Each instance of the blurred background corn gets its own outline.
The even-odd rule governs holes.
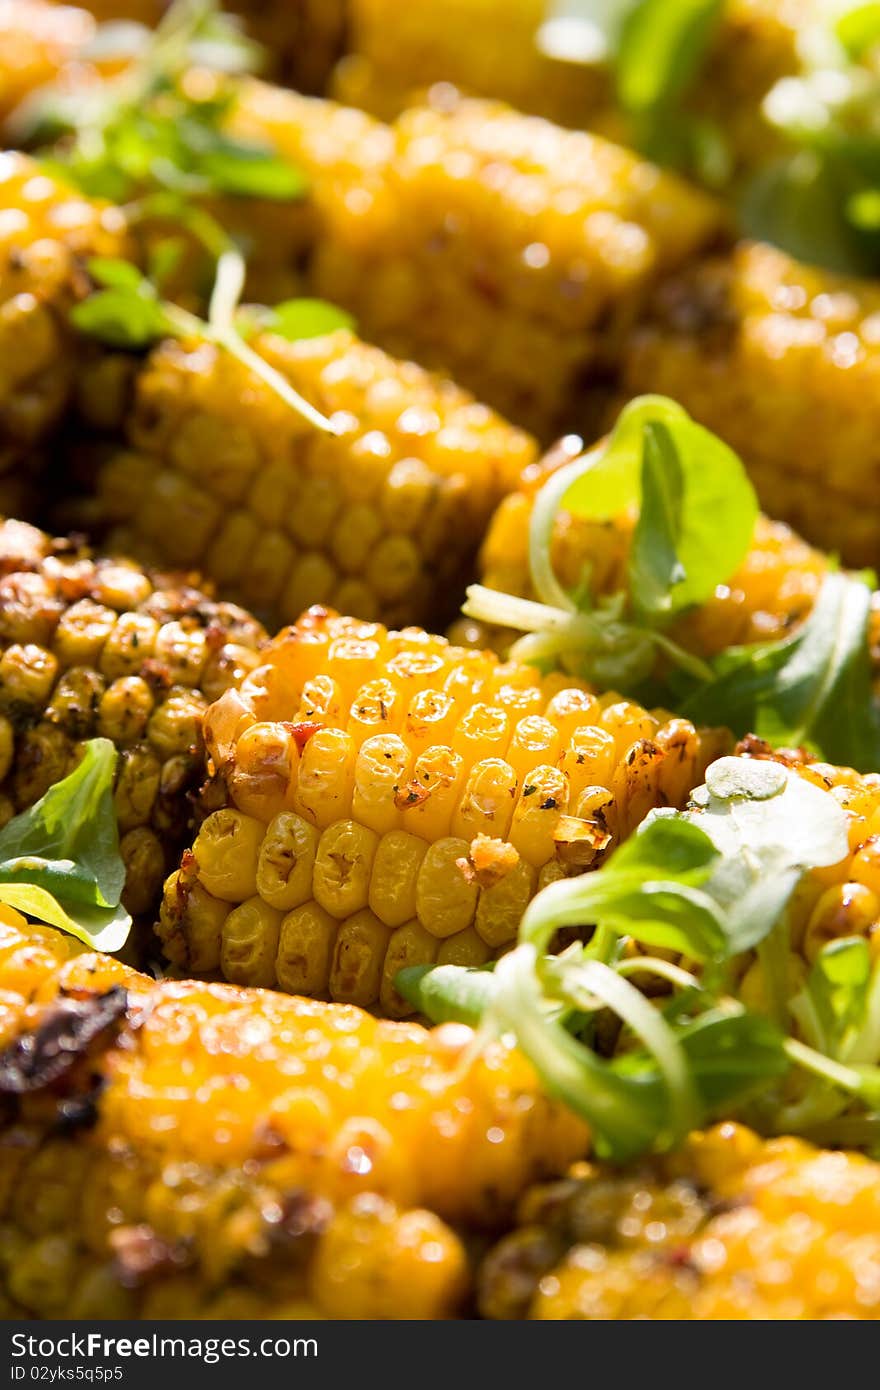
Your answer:
[[[260,352],[339,427],[337,436],[321,435],[241,365],[208,345],[189,347],[169,342],[153,352],[140,372],[128,430],[130,447],[107,462],[98,479],[98,513],[112,525],[109,542],[117,551],[175,566],[197,567],[217,584],[220,593],[250,605],[274,624],[295,619],[311,602],[329,602],[362,617],[401,623],[451,617],[493,507],[535,451],[533,441],[452,384],[398,361],[344,331],[292,343],[270,334],[257,339]]]
[[[526,112],[578,129],[594,129],[630,144],[625,118],[615,105],[613,78],[602,64],[582,65],[546,56],[538,46],[537,34],[552,7],[544,0],[439,0],[402,8],[395,0],[349,0],[349,51],[335,72],[334,95],[390,120],[436,83],[451,83],[470,95],[499,99]],[[692,118],[717,124],[735,166],[763,162],[773,141],[760,109],[762,100],[776,80],[799,70],[798,39],[812,21],[822,0],[725,0],[719,32],[686,106]]]
[[[498,1226],[528,1182],[560,1173],[585,1150],[587,1135],[581,1123],[543,1095],[530,1066],[517,1054],[496,1046],[466,1067],[461,1062],[473,1034],[459,1025],[428,1031],[413,1025],[378,1021],[354,1009],[194,982],[156,983],[51,931],[18,923],[4,910],[0,934],[1,1045],[7,1079],[24,1046],[33,1064],[18,1094],[17,1120],[0,1131],[0,1277],[8,1316],[435,1318],[461,1312],[469,1277],[464,1247],[448,1222]],[[41,1077],[42,1039],[66,1037],[63,1076]]]
[[[214,601],[183,578],[148,573],[126,560],[96,559],[70,542],[54,541],[33,527],[6,520],[0,528],[0,822],[32,805],[75,766],[84,740],[97,736],[111,738],[120,751],[114,798],[128,876],[124,902],[134,915],[155,911],[163,879],[193,825],[193,797],[205,778],[205,765],[201,726],[206,706],[258,664],[257,649],[265,635],[260,625],[241,609]]]
[[[315,248],[312,277],[319,293],[353,311],[364,334],[391,352],[444,370],[516,422],[544,437],[593,423],[595,396],[602,397],[625,328],[632,323],[650,285],[719,237],[723,215],[712,199],[598,136],[569,131],[499,105],[454,99],[407,111],[393,127],[394,149],[386,168],[365,189],[340,187],[339,196],[325,201],[323,229]]]
[[[738,572],[717,588],[712,598],[678,622],[673,631],[675,640],[702,657],[710,658],[730,646],[779,639],[808,616],[829,564],[827,557],[801,539],[787,524],[761,516],[757,522],[752,545]],[[534,598],[529,569],[529,529],[535,497],[550,476],[582,452],[582,441],[574,435],[562,440],[545,458],[526,467],[518,487],[501,501],[490,523],[478,560],[479,581],[492,589],[521,597]],[[605,595],[626,590],[628,554],[636,515],[626,513],[606,520],[577,517],[561,510],[553,527],[552,554],[555,573],[564,587],[574,592],[589,573],[592,593]],[[449,630],[451,638],[470,646],[490,645],[503,653],[518,634],[462,618]],[[880,641],[880,605],[871,628],[874,646]]]
[[[12,110],[35,89],[53,81],[61,70],[75,58],[81,47],[94,36],[94,22],[85,10],[66,5],[49,4],[42,0],[0,0],[0,121],[5,120]]]
[[[20,515],[30,509],[41,447],[58,423],[71,397],[77,360],[65,315],[74,302],[91,287],[84,266],[89,257],[123,255],[126,243],[122,213],[108,205],[85,199],[18,153],[0,153],[0,505]]]
[[[639,1168],[615,1172],[582,1164],[565,1180],[528,1192],[521,1201],[518,1228],[495,1246],[484,1261],[479,1278],[480,1310],[486,1318],[558,1320],[765,1320],[878,1319],[880,1309],[880,1165],[859,1155],[821,1150],[793,1138],[762,1140],[739,1125],[725,1124],[692,1136],[680,1153]]]
[[[840,277],[799,263],[769,245],[741,244],[730,259],[709,261],[660,288],[650,318],[635,329],[626,352],[623,381],[628,394],[657,390],[674,396],[698,419],[726,439],[745,459],[767,512],[791,522],[809,540],[855,564],[875,564],[880,558],[880,515],[870,503],[880,485],[880,431],[872,404],[880,387],[880,289],[875,282]]]
[[[436,962],[483,964],[514,941],[522,913],[535,891],[554,879],[593,866],[656,805],[682,805],[709,761],[727,748],[727,736],[623,701],[613,694],[598,698],[576,682],[453,646],[416,628],[395,632],[314,609],[270,644],[266,664],[210,709],[205,726],[207,745],[230,804],[208,816],[179,871],[167,881],[158,932],[166,955],[179,967],[198,973],[220,969],[226,979],[373,1006],[393,1015],[408,1010],[394,988],[394,975],[403,965]]]
[[[231,0],[222,7],[239,18],[246,34],[256,40],[263,48],[263,65],[267,73],[305,92],[318,92],[324,89],[334,63],[343,51],[348,5],[347,0]],[[100,22],[122,19],[133,20],[153,28],[169,5],[169,0],[84,0],[85,7]]]

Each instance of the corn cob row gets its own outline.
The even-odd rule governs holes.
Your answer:
[[[780,639],[808,615],[829,565],[825,556],[805,542],[785,524],[760,517],[751,547],[739,571],[706,603],[678,623],[674,631],[675,641],[707,659],[731,646]],[[563,441],[542,460],[525,468],[518,487],[502,500],[489,525],[479,557],[479,579],[486,587],[519,597],[534,598],[529,569],[529,529],[535,497],[549,477],[581,452],[581,440],[571,437]],[[555,521],[551,550],[554,570],[565,589],[576,590],[588,572],[591,591],[599,596],[627,590],[627,559],[636,517],[627,513],[604,521],[578,517],[562,510]],[[490,644],[504,650],[513,641],[514,633],[461,619],[449,634],[469,646]],[[880,638],[880,611],[876,634]]]
[[[23,509],[29,496],[27,468],[34,473],[37,462],[33,452],[58,422],[72,393],[76,359],[66,321],[67,309],[90,288],[83,264],[90,257],[122,254],[125,240],[122,214],[108,205],[86,200],[40,170],[29,158],[12,152],[0,154],[0,413],[0,496],[8,508]]]
[[[37,1316],[209,1316],[440,1317],[457,1311],[467,1284],[464,1248],[445,1221],[498,1222],[526,1182],[563,1171],[587,1143],[583,1125],[542,1095],[530,1067],[516,1053],[494,1048],[468,1068],[460,1064],[471,1033],[457,1026],[428,1032],[416,1026],[377,1021],[357,1010],[191,982],[158,984],[49,930],[14,923],[0,926],[3,1086],[17,1113],[0,1134],[0,1277],[9,1313]],[[54,1068],[42,1039],[66,1038],[62,1066]]]
[[[192,796],[205,778],[201,723],[206,706],[258,664],[256,651],[265,635],[259,624],[240,608],[216,602],[184,581],[147,572],[126,561],[93,559],[70,543],[56,542],[28,525],[6,521],[0,529],[0,822],[29,807],[75,767],[83,740],[99,735],[113,740],[120,752],[115,791],[122,854],[127,866],[126,905],[134,915],[154,910],[169,862],[190,832],[193,817]]]
[[[441,0],[402,9],[392,0],[350,0],[350,53],[341,61],[334,78],[334,93],[340,100],[361,106],[390,121],[435,83],[452,83],[468,94],[501,100],[521,110],[578,129],[594,129],[629,144],[626,119],[616,107],[612,75],[601,65],[583,66],[546,57],[535,41],[549,8],[545,0]],[[687,106],[693,118],[717,122],[736,162],[748,166],[765,161],[772,138],[760,110],[763,97],[778,79],[799,70],[798,40],[818,11],[816,0],[726,0],[720,31]]]
[[[235,127],[249,134],[261,132],[317,176],[315,198],[322,222],[311,271],[318,293],[353,310],[364,333],[391,352],[441,368],[519,423],[545,436],[571,424],[583,407],[577,397],[605,371],[623,325],[631,320],[648,285],[717,237],[723,219],[715,202],[601,138],[573,133],[489,103],[466,101],[414,108],[391,128],[334,104],[308,100],[254,83],[243,90]]]
[[[763,1141],[741,1126],[726,1124],[692,1136],[679,1154],[633,1172],[609,1172],[582,1165],[566,1180],[528,1193],[521,1202],[519,1228],[489,1252],[480,1274],[480,1307],[485,1317],[554,1320],[773,1320],[880,1317],[880,1166],[858,1155],[818,1150],[794,1138]]]
[[[110,525],[113,549],[175,566],[196,567],[216,582],[221,592],[248,604],[273,622],[294,620],[310,602],[330,602],[366,618],[402,623],[450,614],[495,503],[535,452],[532,440],[451,384],[341,333],[291,343],[269,334],[257,340],[262,354],[339,427],[336,437],[320,436],[269,389],[228,356],[207,346],[161,345],[139,373],[129,432],[130,448],[109,461],[98,480],[99,510]]]
[[[668,393],[738,450],[747,461],[766,509],[796,525],[809,540],[838,552],[852,564],[874,563],[880,555],[880,521],[865,499],[874,495],[880,475],[880,444],[873,407],[880,375],[880,289],[870,281],[857,281],[807,267],[767,245],[744,244],[725,262],[711,261],[660,289],[651,319],[634,330],[625,358],[623,382],[629,394],[651,389]]]
[[[543,884],[593,865],[655,805],[681,805],[709,762],[726,747],[726,736],[622,701],[612,694],[599,700],[581,684],[456,647],[416,629],[394,632],[313,609],[269,647],[266,664],[210,710],[205,727],[207,745],[230,802],[205,820],[192,849],[167,884],[158,931],[165,953],[177,966],[199,973],[220,969],[227,979],[406,1012],[393,980],[401,966],[436,961],[480,965],[513,942],[526,904]]]

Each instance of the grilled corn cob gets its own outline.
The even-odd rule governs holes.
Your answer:
[[[210,816],[166,888],[158,931],[165,952],[176,965],[199,973],[218,969],[230,980],[406,1012],[393,981],[401,966],[435,961],[481,964],[513,943],[524,907],[542,884],[595,863],[655,805],[680,805],[726,742],[725,736],[607,696],[600,700],[579,684],[452,646],[415,628],[394,632],[313,609],[269,646],[265,665],[211,708],[205,723],[206,742],[229,802]]]
[[[320,294],[353,310],[364,333],[389,351],[443,369],[516,422],[545,437],[580,424],[614,359],[624,327],[632,321],[651,282],[684,262],[719,234],[723,215],[712,200],[613,144],[487,103],[455,100],[406,112],[393,127],[394,149],[385,170],[366,190],[340,188],[340,196],[326,199],[323,232],[316,246],[312,272]]]
[[[454,1026],[428,1032],[417,1026],[376,1021],[359,1010],[193,982],[158,984],[47,929],[26,926],[4,909],[0,935],[2,1078],[13,1119],[0,1132],[0,1279],[10,1315],[85,1317],[441,1317],[457,1311],[466,1288],[467,1272],[462,1242],[446,1222],[497,1223],[527,1181],[561,1172],[586,1146],[584,1126],[542,1095],[529,1065],[502,1047],[463,1067],[470,1030]],[[54,1041],[64,1038],[60,1067]]]
[[[3,152],[0,158],[0,417],[0,498],[7,507],[19,509],[28,479],[26,471],[14,474],[26,455],[31,473],[37,468],[33,451],[58,422],[72,391],[76,358],[66,320],[66,311],[89,287],[83,264],[88,257],[122,255],[125,242],[122,214],[107,205],[85,199],[43,172],[26,156]]]
[[[534,451],[533,441],[452,385],[341,333],[291,343],[269,334],[259,340],[260,352],[339,427],[337,437],[320,436],[270,390],[229,357],[208,346],[163,345],[153,353],[140,373],[129,434],[131,447],[105,465],[98,486],[101,512],[116,527],[110,538],[115,549],[178,566],[197,566],[221,591],[280,621],[295,619],[309,602],[331,602],[362,617],[401,623],[449,614],[495,503]]]
[[[780,639],[809,614],[828,566],[826,557],[803,541],[785,524],[760,517],[751,548],[739,571],[706,603],[678,623],[674,638],[699,656],[708,658],[733,645]],[[479,557],[479,581],[491,589],[520,597],[533,598],[529,566],[529,528],[535,495],[552,474],[581,452],[581,440],[569,436],[538,463],[526,467],[518,488],[503,499],[491,520]],[[627,590],[627,561],[635,518],[627,513],[606,521],[575,517],[561,510],[554,526],[552,553],[554,570],[563,586],[574,592],[588,572],[592,591],[600,596]],[[450,630],[450,636],[466,645],[508,647],[515,635],[508,630],[496,630],[462,619]],[[880,640],[880,610],[876,634]]]
[[[691,1137],[682,1152],[633,1172],[615,1173],[582,1165],[566,1180],[529,1192],[521,1202],[519,1227],[489,1253],[480,1274],[480,1308],[487,1318],[707,1320],[874,1319],[880,1317],[880,1165],[855,1154],[824,1151],[792,1138],[763,1141],[741,1126],[725,1124]]]
[[[433,0],[432,4],[402,8],[392,0],[350,0],[350,51],[335,74],[334,91],[339,98],[391,120],[419,94],[439,81],[452,83],[470,94],[502,100],[522,110],[576,128],[596,129],[628,143],[625,117],[614,106],[613,80],[601,65],[583,66],[546,57],[538,47],[537,36],[549,8],[545,0]],[[818,7],[814,0],[726,0],[720,29],[687,107],[693,117],[716,121],[737,163],[752,164],[767,159],[768,128],[760,113],[761,100],[776,80],[799,69],[798,39]]]
[[[852,564],[873,563],[880,557],[880,518],[866,500],[876,493],[880,471],[880,439],[872,406],[880,377],[880,286],[803,266],[776,249],[760,244],[743,244],[727,262],[710,261],[659,290],[652,318],[634,330],[626,356],[624,384],[630,394],[646,390],[668,391],[697,418],[725,438],[746,460],[766,510],[793,523],[810,541],[838,552]]]
[[[257,664],[256,650],[265,635],[259,624],[241,609],[215,602],[184,581],[146,572],[125,561],[92,558],[69,543],[56,542],[30,526],[8,521],[0,525],[0,817],[4,822],[33,803],[74,767],[83,740],[96,736],[112,738],[120,753],[115,792],[122,855],[128,868],[125,904],[134,915],[154,910],[169,861],[189,832],[192,819],[191,795],[205,778],[201,723],[206,706]]]

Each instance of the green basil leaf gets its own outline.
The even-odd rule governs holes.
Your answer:
[[[240,197],[286,201],[301,198],[309,188],[309,181],[301,169],[269,151],[219,139],[213,147],[204,152],[199,161],[198,171],[214,191]]]
[[[629,558],[630,589],[638,610],[645,615],[669,614],[673,606],[673,593],[689,577],[678,552],[681,540],[684,481],[680,458],[673,436],[664,424],[658,422],[645,424],[641,480],[641,506]]]
[[[642,0],[623,21],[616,65],[617,88],[621,104],[629,112],[644,113],[674,102],[690,85],[709,47],[723,10],[724,0]]]
[[[810,616],[793,636],[776,644],[727,650],[717,664],[718,677],[684,701],[683,713],[697,721],[728,725],[736,734],[755,733],[778,746],[809,746],[827,760],[868,771],[880,766],[880,712],[873,692],[868,637],[871,588],[860,578],[837,571],[826,576]]]
[[[113,784],[117,755],[111,740],[95,739],[86,744],[81,762],[71,774],[49,789],[34,806],[14,818],[0,832],[0,900],[71,932],[91,945],[100,942],[101,949],[116,949],[124,939],[131,921],[119,904],[125,881],[125,867],[119,851],[117,821],[113,801]]]
[[[72,308],[70,315],[71,322],[80,331],[113,347],[136,350],[149,346],[167,334],[167,324],[164,313],[159,303],[137,291],[121,288],[110,288],[92,295]]]
[[[298,298],[279,303],[265,318],[265,328],[290,341],[322,336],[342,330],[353,330],[356,323],[350,314],[330,302],[313,298]]]

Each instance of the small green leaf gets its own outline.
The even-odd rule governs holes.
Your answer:
[[[32,807],[14,818],[0,832],[0,900],[57,926],[102,949],[116,949],[126,936],[131,921],[119,905],[125,881],[125,867],[119,851],[117,821],[113,801],[113,780],[117,756],[113,743],[106,739],[94,739],[86,744],[82,759],[72,773],[54,786]]]
[[[143,278],[139,270],[131,262],[116,258],[93,258],[86,263],[89,274],[96,283],[107,288],[140,291],[143,283]]]
[[[826,1042],[831,1047],[833,1056],[842,1037],[849,1027],[858,1028],[861,1024],[867,999],[872,970],[870,947],[864,938],[856,937],[839,939],[829,943],[821,950],[812,967],[807,984],[807,991],[816,1013]]]
[[[809,746],[829,761],[870,771],[880,765],[880,711],[873,691],[868,634],[872,597],[868,584],[856,576],[835,572],[826,575],[810,616],[793,636],[774,644],[727,650],[716,663],[717,678],[683,701],[682,712],[698,722],[723,724],[741,735],[751,731],[779,746]]]
[[[70,313],[71,322],[79,331],[96,338],[112,347],[135,350],[146,348],[168,334],[167,318],[159,303],[137,291],[120,288],[112,288],[97,292],[75,306]]]
[[[328,301],[312,298],[298,298],[279,303],[267,316],[265,325],[268,330],[291,341],[322,336],[342,330],[354,330],[354,320],[352,316]]]
[[[674,102],[690,85],[709,47],[722,13],[724,0],[641,0],[624,20],[621,32],[616,69],[618,94],[624,108],[629,112],[644,113]]]
[[[308,191],[309,183],[304,171],[266,149],[250,147],[227,140],[219,140],[201,155],[198,164],[198,172],[215,192],[249,198],[260,198],[278,201],[290,201],[301,198]]]
[[[687,579],[687,572],[679,556],[678,548],[681,540],[684,482],[680,460],[673,436],[662,422],[645,424],[641,482],[641,506],[629,559],[630,587],[639,609],[646,615],[668,614],[673,608],[673,591]]]
[[[395,987],[406,1000],[435,1024],[456,1020],[476,1027],[497,992],[497,983],[493,974],[485,969],[472,969],[453,965],[433,966],[408,966],[398,972],[395,978]]]

